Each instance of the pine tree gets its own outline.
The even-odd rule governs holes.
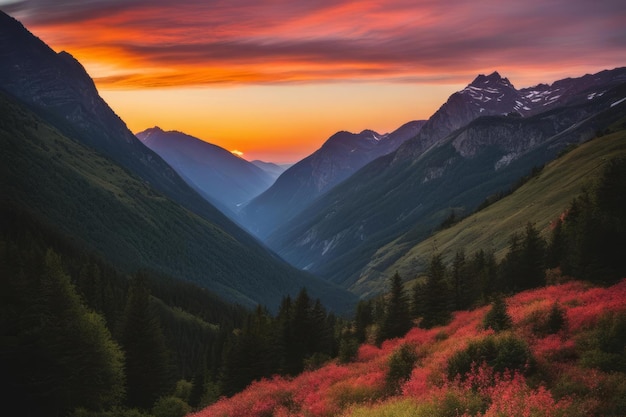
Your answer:
[[[493,252],[485,252],[482,248],[473,254],[469,267],[469,274],[474,277],[478,287],[478,299],[480,303],[486,303],[494,291],[496,286],[498,271],[498,265],[495,259]]]
[[[501,263],[499,267],[499,277],[497,289],[501,291],[518,291],[523,287],[522,284],[524,279],[523,264],[523,259],[522,238],[520,234],[514,232],[509,239],[509,244],[508,251]]]
[[[475,291],[472,277],[469,272],[469,267],[465,257],[464,251],[462,249],[456,253],[453,261],[451,275],[454,291],[454,308],[457,310],[465,310],[471,307],[475,297]]]
[[[302,372],[304,368],[304,358],[310,353],[311,335],[310,331],[311,327],[311,300],[306,289],[303,288],[299,293],[294,302],[293,307],[292,325],[293,333],[293,337],[287,351],[287,372],[292,375],[295,375]]]
[[[532,223],[528,223],[526,226],[522,248],[522,265],[523,281],[520,288],[524,289],[537,287],[545,285],[546,251],[546,243]]]
[[[506,304],[504,300],[501,296],[497,296],[492,303],[491,309],[487,313],[484,318],[483,323],[483,327],[486,329],[492,329],[496,332],[499,332],[508,329],[512,326],[512,320],[507,311]]]
[[[378,339],[379,343],[387,339],[404,336],[408,330],[412,327],[412,322],[410,314],[408,300],[404,290],[403,281],[397,272],[390,278],[390,290],[387,297],[385,313],[379,330]]]
[[[127,402],[129,406],[149,409],[157,398],[167,390],[169,379],[169,357],[162,332],[156,315],[151,305],[149,291],[146,284],[146,277],[143,273],[139,273],[133,278],[129,292],[120,333],[120,339],[126,355],[127,389]]]
[[[354,335],[358,343],[362,343],[366,341],[367,337],[367,330],[374,322],[372,300],[361,300],[357,305],[355,317],[355,333]]]
[[[552,230],[549,244],[547,248],[546,259],[546,266],[549,268],[555,268],[561,265],[565,253],[566,245],[563,227],[563,222],[559,217],[556,221]]]
[[[423,319],[421,323],[422,326],[428,328],[440,325],[446,324],[450,318],[450,292],[446,280],[446,269],[441,254],[435,254],[431,259],[429,267],[427,282],[424,288],[424,312]]]
[[[65,415],[77,407],[96,410],[118,405],[124,393],[123,353],[112,337],[100,315],[87,309],[63,267],[60,256],[49,249],[44,256],[41,278],[24,275],[26,282],[22,282],[13,295],[29,305],[12,325],[13,338],[8,339],[13,346],[13,359],[21,363],[20,371],[27,376],[10,382],[14,384],[21,380],[26,383],[20,388],[27,392],[33,404],[26,403],[19,406],[25,410],[41,408],[49,415]]]

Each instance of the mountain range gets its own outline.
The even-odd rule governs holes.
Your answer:
[[[270,175],[273,182],[286,170],[294,164],[278,164],[270,162],[267,162],[259,160],[254,160],[250,162],[260,168]]]
[[[352,176],[316,200],[297,215],[280,225],[266,240],[269,246],[294,265],[312,272],[353,291],[357,282],[385,279],[380,273],[407,249],[427,237],[453,212],[461,216],[471,212],[489,196],[507,190],[520,178],[554,158],[567,146],[588,140],[624,114],[626,68],[619,69],[519,90],[497,73],[479,76],[463,90],[454,94],[423,126],[417,135],[403,143],[395,152],[372,161]],[[396,240],[396,248],[381,259],[378,249]],[[377,264],[379,271],[365,270],[367,264]]]
[[[354,300],[347,290],[362,296],[375,294],[395,263],[432,234],[451,216],[461,218],[473,212],[484,201],[510,189],[519,179],[557,157],[565,149],[595,137],[621,118],[626,104],[626,67],[519,89],[497,72],[476,77],[466,88],[453,94],[427,121],[411,121],[388,135],[366,130],[359,133],[339,132],[329,138],[316,152],[283,171],[280,166],[259,162],[249,163],[227,151],[180,132],[165,132],[156,127],[133,135],[98,94],[94,84],[80,64],[66,52],[56,53],[3,12],[0,16],[0,85],[5,112],[4,141],[6,161],[3,176],[5,203],[33,211],[123,267],[146,267],[201,284],[228,298],[249,305],[262,303],[276,306],[283,294],[293,294],[304,285],[336,307]],[[237,225],[241,224],[257,237],[253,237]],[[14,142],[15,137],[25,137],[29,140]],[[33,186],[38,181],[48,188]]]
[[[357,134],[344,131],[338,132],[325,141],[321,148],[286,170],[269,189],[247,204],[240,215],[240,220],[250,231],[263,239],[280,225],[297,214],[317,198],[353,174],[365,165],[378,157],[388,154],[398,148],[403,142],[417,134],[425,121],[413,121],[405,124],[392,133],[380,134],[371,130],[365,130]]]
[[[133,135],[98,94],[95,85],[82,66],[66,52],[56,53],[13,18],[0,11],[0,111],[1,179],[2,208],[11,211],[23,211],[58,230],[103,257],[121,270],[129,273],[143,268],[157,271],[178,279],[195,282],[227,299],[249,307],[261,304],[276,309],[283,296],[298,293],[304,286],[330,308],[347,309],[354,297],[345,291],[290,266],[238,226],[196,192],[159,156]]]
[[[341,131],[331,136],[315,153],[291,166],[244,160],[223,149],[181,132],[150,128],[135,135],[104,101],[83,66],[66,52],[55,52],[10,16],[0,12],[0,291],[0,369],[8,409],[19,409],[22,415],[124,416],[205,415],[454,415],[465,414],[623,415],[626,389],[626,329],[624,271],[626,155],[626,67],[519,89],[497,72],[480,76],[449,98],[428,121],[410,121],[391,133]],[[500,295],[535,288],[504,299]]]
[[[256,165],[241,158],[222,148],[181,132],[173,131],[164,131],[158,127],[154,127],[135,134],[143,143],[159,155],[191,186],[210,202],[232,218],[238,207],[260,194],[273,184],[274,176]]]

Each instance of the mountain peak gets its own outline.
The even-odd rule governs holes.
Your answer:
[[[510,82],[507,78],[503,78],[497,71],[495,71],[488,75],[482,74],[478,75],[470,85],[470,86],[482,88],[486,86],[501,85],[513,88],[512,84]]]
[[[135,135],[140,141],[145,142],[151,135],[155,134],[159,134],[166,133],[158,126],[153,126],[155,127],[148,128],[140,132],[135,133]]]

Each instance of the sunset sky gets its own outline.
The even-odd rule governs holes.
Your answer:
[[[411,120],[428,118],[453,92],[463,88],[479,74],[498,71],[519,88],[626,65],[626,3],[622,0],[446,0],[349,1],[345,0],[223,0],[0,0],[0,8],[20,21],[56,51],[66,50],[79,60],[94,79],[102,96],[134,132],[157,125],[166,130],[179,130],[231,150],[243,151],[243,158],[280,162],[295,162],[319,148],[326,139],[338,130],[360,131],[367,128],[386,133]]]

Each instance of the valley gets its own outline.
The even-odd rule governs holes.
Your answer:
[[[243,159],[242,154],[181,131],[150,124],[134,134],[99,93],[100,83],[117,82],[119,76],[101,77],[103,67],[53,49],[12,16],[0,10],[0,362],[6,409],[20,410],[23,416],[87,417],[282,416],[305,417],[567,415],[624,415],[626,411],[626,264],[622,256],[626,243],[626,66],[518,88],[498,71],[475,75],[470,83],[448,96],[430,117],[408,119],[386,132],[340,130],[326,138],[314,152],[292,163]],[[165,41],[175,34],[164,30],[162,37],[168,55],[177,51]],[[221,79],[219,87],[240,93],[237,87]],[[307,83],[295,71],[288,83]],[[353,109],[335,107],[348,120]],[[87,64],[101,75],[88,74]]]

